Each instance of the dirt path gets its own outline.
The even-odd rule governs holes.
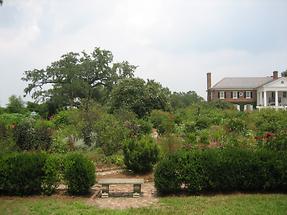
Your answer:
[[[149,174],[149,175],[140,176],[136,175],[132,175],[122,172],[109,172],[112,174],[101,174],[97,176],[97,179],[102,178],[144,178],[145,182],[142,186],[142,196],[138,198],[132,198],[133,185],[110,185],[110,189],[111,197],[107,198],[101,198],[99,195],[100,189],[100,185],[97,184],[93,186],[94,194],[87,202],[88,205],[94,205],[100,208],[120,209],[133,208],[146,207],[158,202],[158,198],[156,196],[156,190],[154,186],[153,179],[153,175]]]

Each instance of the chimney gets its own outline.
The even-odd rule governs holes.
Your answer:
[[[273,74],[273,80],[279,79],[278,78],[278,71],[274,71]]]
[[[211,73],[207,73],[207,90],[211,88]]]
[[[207,73],[207,101],[211,101],[211,89],[210,91],[211,85],[211,73]]]

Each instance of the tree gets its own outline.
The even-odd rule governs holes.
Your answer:
[[[121,63],[113,63],[113,56],[110,51],[99,49],[101,48],[95,48],[92,53],[88,54],[83,51],[81,54],[72,52],[65,54],[57,61],[46,67],[46,69],[37,69],[25,71],[24,77],[21,79],[29,83],[25,90],[26,95],[31,93],[33,98],[37,101],[44,101],[51,100],[59,102],[61,106],[77,106],[81,99],[92,99],[99,100],[98,96],[111,91],[113,85],[123,78],[133,77],[136,66],[131,65],[125,61]]]
[[[25,110],[24,102],[20,96],[18,97],[15,95],[13,95],[9,97],[9,101],[7,105],[7,111],[10,113],[23,113]]]
[[[204,100],[202,97],[198,96],[196,92],[194,91],[190,91],[186,92],[174,92],[171,96],[171,104],[173,108],[173,109],[184,108],[196,103],[203,102]]]
[[[281,73],[282,78],[283,77],[287,77],[287,69]]]
[[[130,79],[125,79],[119,82],[114,88],[111,94],[111,98],[110,103],[112,111],[123,109],[130,110],[137,114],[141,118],[149,114],[153,109],[170,110],[170,93],[167,88],[163,88],[160,84],[153,81],[148,80],[147,83],[142,79],[138,78],[128,78]]]

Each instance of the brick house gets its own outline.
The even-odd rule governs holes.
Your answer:
[[[207,101],[218,100],[223,100],[235,104],[238,110],[251,110],[255,108],[284,108],[284,110],[287,106],[287,81],[286,77],[278,77],[278,72],[274,70],[273,76],[265,77],[230,77],[224,78],[212,86],[211,81],[211,73],[207,73]]]

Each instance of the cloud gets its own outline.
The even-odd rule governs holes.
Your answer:
[[[127,60],[131,63],[139,66],[137,75],[144,78],[155,79],[175,91],[183,91],[194,90],[205,97],[206,79],[206,72],[212,72],[214,82],[225,76],[263,76],[270,75],[274,69],[281,71],[286,69],[287,28],[286,23],[287,15],[284,10],[287,6],[287,2],[282,0],[269,1],[265,0],[241,1],[215,0],[180,0],[176,1],[172,0],[108,0],[104,1],[94,0],[79,1],[75,0],[66,1],[46,0],[12,0],[4,2],[0,10],[0,73],[2,77],[0,81],[0,105],[5,105],[8,97],[12,94],[22,95],[25,84],[20,79],[25,70],[36,68],[43,68],[59,58],[63,54],[70,51],[92,50],[96,46],[113,51],[116,61]]]

